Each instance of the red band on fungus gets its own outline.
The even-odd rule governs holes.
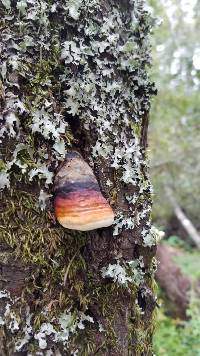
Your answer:
[[[96,179],[91,169],[78,152],[73,152],[73,155],[68,154],[62,167],[55,177],[55,195],[54,204],[55,214],[58,221],[65,228],[83,231],[93,230],[99,228],[106,227],[112,225],[114,218],[114,214],[110,206],[101,193]]]

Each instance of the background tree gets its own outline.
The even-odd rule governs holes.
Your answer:
[[[108,1],[38,1],[26,0],[18,1],[2,0],[0,4],[1,22],[1,89],[2,123],[0,134],[2,141],[0,182],[2,190],[0,276],[1,296],[1,354],[10,355],[71,355],[150,355],[152,351],[153,313],[156,304],[153,290],[153,280],[155,245],[158,237],[155,229],[151,227],[150,215],[151,209],[151,190],[145,158],[147,139],[149,100],[154,89],[147,76],[146,67],[150,62],[148,37],[152,21],[140,0]],[[69,150],[78,150],[92,168],[99,182],[102,192],[114,209],[116,217],[114,227],[85,233],[64,229],[56,224],[53,217],[52,196],[54,175]]]
[[[158,26],[153,37],[153,60],[154,64],[152,74],[158,88],[158,93],[153,102],[151,113],[150,128],[151,172],[154,189],[154,196],[153,221],[166,232],[166,237],[158,248],[157,257],[160,262],[158,266],[157,280],[160,288],[159,297],[159,302],[162,306],[158,313],[158,324],[154,340],[155,353],[161,356],[198,355],[200,348],[199,287],[200,283],[199,262],[199,251],[187,230],[182,228],[181,219],[188,225],[188,218],[199,235],[199,158],[199,72],[199,9],[200,1],[176,0],[161,1],[151,0],[149,9],[157,19]],[[177,221],[177,208],[186,215]]]
[[[157,83],[159,94],[154,101],[150,131],[152,172],[153,184],[155,187],[155,198],[154,213],[155,219],[164,225],[171,215],[174,209],[166,196],[164,187],[167,183],[172,189],[176,200],[197,227],[199,224],[199,203],[198,199],[199,193],[199,177],[200,169],[198,156],[199,142],[199,110],[198,106],[199,96],[199,83],[200,63],[198,11],[199,5],[197,1],[184,1],[174,0],[165,2],[150,1],[154,15],[158,17],[160,23],[159,30],[155,30],[154,43],[154,58],[153,77]]]

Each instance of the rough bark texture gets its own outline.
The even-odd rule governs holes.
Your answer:
[[[1,5],[3,57],[4,69],[2,76],[2,122],[5,129],[2,147],[2,179],[9,176],[10,182],[2,193],[1,207],[0,276],[1,298],[0,325],[1,355],[119,355],[152,355],[153,312],[156,304],[153,287],[155,244],[150,235],[151,188],[145,161],[147,138],[149,99],[154,90],[147,76],[145,66],[150,61],[146,41],[151,22],[140,1],[103,1],[77,2],[70,1],[65,6],[58,0],[56,10],[51,2],[45,2],[37,9],[38,19],[31,9],[31,3],[24,7],[14,1],[5,5]],[[51,194],[52,186],[48,183],[49,173],[54,174],[63,158],[57,154],[53,144],[63,144],[68,149],[78,150],[93,168],[102,192],[120,218],[118,224],[118,234],[113,234],[113,227],[85,233],[65,230],[54,222],[51,198],[44,211],[38,208],[38,197],[42,188]],[[121,283],[118,277],[103,278],[102,270],[110,265],[121,266],[127,275]],[[18,50],[21,63],[17,66],[9,63],[9,56],[13,59]],[[22,43],[24,36],[31,34],[34,45]],[[60,128],[62,123],[65,127],[64,133]],[[47,120],[52,127],[49,133]],[[7,33],[12,33],[12,42]],[[130,260],[135,266],[130,269]],[[42,121],[45,116],[46,121],[43,127]],[[106,122],[112,129],[104,127]],[[20,107],[17,97],[24,106]],[[60,130],[59,140],[57,134]]]

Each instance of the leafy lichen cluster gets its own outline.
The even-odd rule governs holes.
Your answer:
[[[20,348],[35,353],[47,341],[53,351],[48,350],[49,355],[55,351],[56,347],[67,348],[68,352],[77,354],[80,350],[75,347],[80,337],[81,354],[88,355],[95,351],[95,333],[97,329],[106,335],[101,346],[102,350],[112,348],[117,341],[112,323],[113,315],[121,310],[117,301],[120,294],[125,293],[128,284],[133,311],[135,344],[138,344],[138,353],[146,348],[141,341],[146,339],[148,329],[145,325],[137,324],[141,310],[135,307],[138,286],[145,282],[151,290],[151,281],[141,259],[132,262],[132,266],[118,259],[109,272],[109,266],[105,266],[104,277],[127,283],[107,283],[95,286],[95,277],[87,273],[87,289],[84,284],[81,273],[86,270],[86,264],[81,252],[88,235],[66,231],[56,226],[52,216],[51,195],[51,186],[55,172],[67,149],[76,144],[77,137],[81,134],[90,147],[85,148],[90,154],[90,164],[95,167],[97,162],[106,162],[106,167],[101,168],[105,177],[107,166],[112,169],[112,179],[107,178],[101,184],[107,187],[111,202],[116,209],[115,237],[125,230],[134,232],[134,229],[143,227],[142,234],[145,244],[154,245],[155,241],[150,239],[151,224],[150,219],[152,189],[146,172],[145,147],[143,147],[145,121],[150,105],[150,97],[155,90],[147,77],[146,66],[150,64],[148,35],[153,22],[143,7],[143,1],[137,0],[122,4],[114,1],[106,1],[104,5],[99,1],[89,0],[44,1],[22,0],[18,1],[2,0],[0,4],[1,25],[2,62],[0,87],[2,110],[0,135],[2,143],[2,155],[0,163],[0,187],[5,190],[2,193],[1,239],[13,249],[12,256],[33,265],[33,272],[24,294],[25,301],[32,295],[37,295],[29,313],[33,313],[30,319],[22,303],[22,314],[17,316],[21,331],[11,330],[11,338],[18,349],[20,340],[27,340]],[[124,198],[129,208],[118,208],[119,189],[117,183],[122,187],[132,187],[135,194],[126,194]],[[103,327],[98,319],[91,323],[92,317],[88,311],[89,306],[96,303],[105,320]],[[65,344],[58,336],[63,330],[59,321],[62,317],[65,321],[65,327],[71,337]],[[10,320],[7,312],[4,324],[10,326]],[[26,330],[30,325],[31,330],[27,337]],[[110,310],[110,299],[115,307]],[[88,326],[84,330],[76,325]],[[76,135],[75,125],[80,126]],[[88,288],[93,292],[88,295]]]

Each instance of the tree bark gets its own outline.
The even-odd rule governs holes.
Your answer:
[[[1,5],[2,25],[1,43],[3,56],[1,92],[2,110],[2,183],[0,265],[1,306],[0,315],[2,355],[152,355],[153,314],[156,303],[154,292],[154,271],[155,241],[151,240],[151,190],[145,158],[147,142],[149,100],[154,91],[153,85],[148,80],[146,68],[150,61],[147,43],[151,20],[143,8],[143,1],[100,1],[58,2],[29,2],[3,1]],[[84,233],[64,229],[57,224],[53,216],[53,197],[45,204],[44,200],[53,192],[51,181],[63,159],[63,144],[67,151],[78,150],[93,169],[103,194],[115,211],[116,219],[115,226]],[[116,274],[108,271],[111,266],[115,269]]]

